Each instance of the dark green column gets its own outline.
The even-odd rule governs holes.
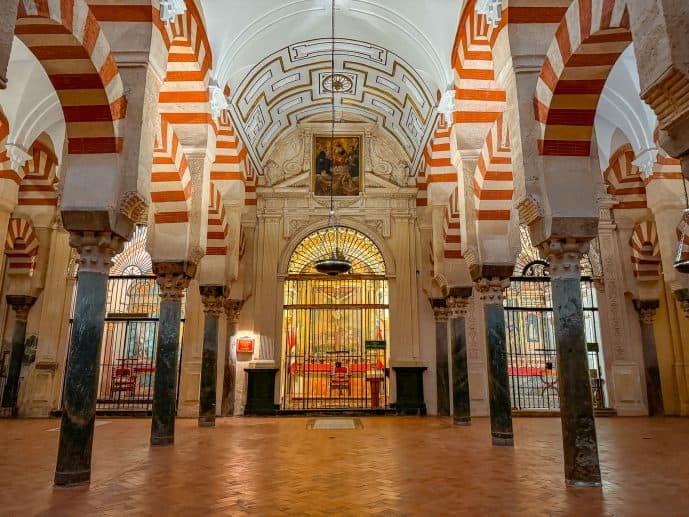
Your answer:
[[[12,340],[10,360],[5,387],[2,398],[2,408],[12,408],[13,414],[16,414],[16,407],[21,369],[25,348],[26,329],[28,314],[37,297],[22,295],[7,295],[7,303],[15,310],[15,323]]]
[[[448,350],[448,340],[447,329],[448,311],[445,300],[441,298],[430,299],[433,308],[435,320],[436,364],[437,407],[437,416],[450,416],[450,398],[449,375]]]
[[[236,351],[233,346],[233,342],[232,338],[237,334],[237,327],[241,309],[243,305],[243,300],[227,299],[225,302],[225,311],[227,322],[227,331],[225,353],[223,368],[223,382],[221,412],[221,416],[233,416],[235,408],[236,361]]]
[[[555,339],[557,347],[557,358],[558,384],[563,441],[564,465],[566,484],[574,486],[601,486],[601,480],[593,406],[588,364],[581,290],[581,260],[588,247],[588,242],[574,239],[552,239],[540,245],[542,253],[548,260],[551,279]]]
[[[218,335],[219,317],[224,308],[223,286],[215,286],[201,286],[200,291],[204,312],[204,336],[202,356],[202,365],[200,387],[199,427],[215,427],[216,406],[217,365],[218,347]]]
[[[654,324],[656,312],[659,307],[659,300],[634,300],[634,304],[639,314],[642,336],[642,344],[644,361],[648,406],[650,416],[662,416],[664,413],[664,407],[654,331]]]
[[[473,289],[469,288],[450,288],[450,295],[445,299],[450,313],[450,323],[452,359],[452,385],[453,407],[453,422],[457,425],[470,425],[471,421],[467,352],[466,323],[466,316],[468,305],[468,299]]]
[[[503,291],[509,284],[509,279],[498,277],[481,278],[476,286],[484,306],[484,311],[488,367],[489,397],[492,441],[493,445],[510,446],[514,445],[507,361],[505,319],[503,304]]]
[[[153,270],[157,277],[161,298],[156,355],[156,364],[154,386],[154,395],[152,407],[152,422],[150,442],[153,446],[170,445],[174,443],[175,420],[177,401],[177,379],[180,343],[181,308],[184,292],[195,272],[196,265],[185,262],[159,262],[153,264]]]
[[[123,239],[111,233],[71,232],[70,243],[79,253],[79,269],[73,322],[65,372],[60,432],[57,461],[54,484],[62,487],[88,484],[90,480],[92,447],[95,421],[97,393],[99,379],[100,357],[106,308],[108,275],[113,255],[122,247]]]

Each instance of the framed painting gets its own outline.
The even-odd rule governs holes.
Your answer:
[[[363,188],[363,178],[361,153],[362,145],[362,135],[336,134],[332,137],[328,134],[318,135],[313,136],[312,155],[312,166],[311,175],[313,192],[317,196],[330,196],[332,187],[333,196],[358,196]]]

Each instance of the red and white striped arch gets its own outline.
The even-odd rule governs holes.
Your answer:
[[[635,156],[631,145],[627,144],[621,147],[611,156],[608,168],[604,171],[603,175],[609,194],[615,196],[619,202],[616,206],[616,209],[638,209],[647,207],[646,190],[645,185],[638,168],[633,163]]]
[[[228,248],[227,241],[229,231],[227,219],[221,193],[217,190],[213,181],[210,181],[210,188],[209,206],[208,215],[207,238],[206,254],[216,256],[226,256]]]
[[[18,193],[18,206],[57,206],[58,198],[55,186],[57,181],[56,170],[58,164],[54,152],[47,146],[37,141],[32,146],[28,153],[32,156],[22,168],[21,174],[22,178]]]
[[[462,258],[461,245],[461,236],[459,204],[459,190],[455,188],[449,198],[445,210],[443,227],[444,231],[444,257],[447,259],[458,259]]]
[[[214,183],[223,196],[236,196],[239,189],[244,190],[244,202],[248,205],[256,203],[255,188],[250,196],[246,193],[247,175],[248,166],[247,161],[247,151],[233,127],[228,112],[224,109],[216,121],[217,131],[215,160],[211,169],[210,178]]]
[[[190,220],[192,186],[187,161],[181,145],[171,125],[163,122],[160,139],[154,153],[151,180],[151,199],[154,211],[154,220],[156,224],[171,224],[186,225]]]
[[[643,221],[635,226],[632,236],[629,242],[632,249],[631,261],[633,266],[633,272],[635,277],[640,280],[653,281],[660,279],[661,258],[660,255],[659,243],[656,226],[654,221]]]
[[[539,150],[542,155],[559,156],[590,156],[591,140],[596,110],[600,96],[610,71],[620,55],[632,40],[626,0],[574,0],[557,28],[539,76],[534,103],[536,120],[541,124],[541,137],[539,141]]]
[[[15,35],[22,40],[42,64],[61,102],[67,128],[68,152],[74,154],[119,153],[122,148],[123,139],[119,122],[125,117],[126,103],[122,82],[108,43],[97,20],[84,0],[20,0]]]
[[[683,180],[683,176],[681,168],[681,164],[679,160],[671,157],[657,144],[657,139],[655,144],[658,145],[658,151],[655,164],[654,164],[652,176],[646,180],[646,184],[658,179],[671,180]]]
[[[417,185],[421,185],[420,194],[417,198],[417,206],[426,206],[430,197],[432,202],[438,202],[438,195],[441,202],[445,201],[447,197],[456,186],[458,178],[456,170],[451,160],[450,137],[451,128],[440,119],[433,135],[429,140],[423,154],[423,177],[417,180]]]
[[[30,222],[22,218],[12,218],[9,223],[5,247],[5,253],[8,259],[8,272],[13,275],[28,274],[32,274],[35,267],[35,262],[39,249],[39,241]]]
[[[473,180],[476,214],[477,221],[509,221],[511,216],[512,201],[514,186],[511,153],[508,129],[500,114],[488,133],[479,157]]]

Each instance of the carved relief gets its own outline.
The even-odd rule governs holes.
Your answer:
[[[534,194],[529,194],[517,201],[516,207],[519,214],[521,223],[529,225],[544,217],[544,210],[541,204]]]
[[[130,191],[123,194],[120,200],[120,213],[124,215],[129,219],[136,224],[146,224],[148,217],[148,206],[143,196],[135,191]]]

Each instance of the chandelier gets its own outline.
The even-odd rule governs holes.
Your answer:
[[[337,223],[334,201],[334,178],[332,169],[331,168],[330,189],[330,205],[328,219],[328,230],[334,232],[334,245],[329,253],[325,253],[326,257],[315,262],[314,267],[320,273],[332,276],[343,274],[350,272],[352,268],[352,264],[339,249],[339,227]],[[335,0],[331,0],[331,72],[330,77],[334,79],[336,77],[335,70]],[[333,81],[333,87],[330,88],[331,96],[330,156],[333,157],[335,129],[335,94],[338,89]]]

